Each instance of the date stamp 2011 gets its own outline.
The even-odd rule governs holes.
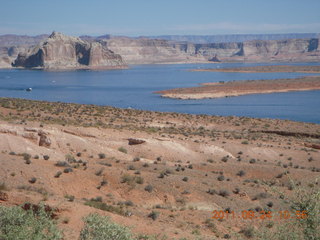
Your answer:
[[[212,213],[212,219],[222,220],[223,219],[231,219],[236,220],[234,219],[247,220],[279,220],[300,219],[304,219],[308,218],[308,214],[307,211],[299,211],[291,212],[287,210],[281,211],[260,211],[258,212],[250,210],[244,210],[240,212],[218,210],[214,210]]]

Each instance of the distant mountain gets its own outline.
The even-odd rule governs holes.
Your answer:
[[[182,41],[196,43],[203,43],[201,44],[210,43],[219,43],[236,42],[240,42],[256,40],[278,40],[295,39],[318,38],[320,37],[320,33],[290,33],[288,34],[243,34],[221,35],[170,35],[150,36],[146,36],[145,38],[170,40],[171,41]]]
[[[0,47],[9,47],[16,46],[14,47],[26,46],[30,46],[38,44],[40,41],[44,40],[50,36],[48,34],[44,34],[35,36],[19,35],[8,34],[6,35],[0,35]]]

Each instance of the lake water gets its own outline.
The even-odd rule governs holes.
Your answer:
[[[88,104],[105,105],[126,108],[172,112],[229,116],[243,116],[265,118],[275,118],[309,122],[320,123],[320,91],[294,92],[252,95],[215,99],[193,100],[179,100],[163,98],[152,92],[156,91],[181,87],[189,87],[196,86],[200,83],[239,80],[290,78],[314,74],[288,73],[239,73],[205,72],[191,72],[187,70],[199,68],[215,68],[262,65],[267,65],[265,64],[222,63],[220,64],[181,64],[159,65],[142,65],[132,66],[128,69],[124,70],[96,71],[72,71],[58,72],[23,70],[0,70],[0,97],[9,97]],[[295,63],[299,65],[319,65],[319,63]],[[34,90],[26,93],[25,89],[30,87]]]

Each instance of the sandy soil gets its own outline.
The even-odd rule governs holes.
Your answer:
[[[64,230],[65,239],[78,239],[79,233],[83,225],[82,218],[92,212],[111,216],[113,221],[131,228],[135,234],[157,235],[159,239],[211,239],[215,237],[222,240],[227,233],[232,236],[238,234],[248,224],[257,229],[266,222],[258,220],[226,219],[219,221],[212,218],[212,210],[224,210],[229,208],[239,214],[243,210],[265,208],[272,201],[271,210],[276,211],[289,209],[289,205],[280,199],[276,189],[288,195],[292,194],[291,180],[295,180],[305,187],[314,182],[320,171],[320,154],[316,148],[320,143],[320,125],[279,120],[257,119],[242,117],[222,117],[141,111],[86,105],[44,102],[15,99],[1,98],[0,106],[0,182],[6,185],[7,200],[0,201],[1,205],[11,206],[21,204],[27,201],[37,204],[42,201],[51,206],[58,208],[58,217],[59,227]],[[101,197],[103,202],[114,207],[109,212],[85,205],[90,198]],[[51,144],[39,147],[40,134],[49,139]],[[143,144],[129,145],[129,138],[144,140]],[[157,211],[160,215],[155,221],[147,216],[153,211]],[[30,162],[26,162],[26,154],[31,154]],[[144,189],[150,184],[153,189],[149,192]],[[65,173],[65,168],[71,168],[73,172]],[[29,182],[32,177],[37,178],[35,183]],[[55,177],[58,171],[63,172],[59,177]],[[126,182],[122,181],[127,176],[131,176]],[[74,196],[74,200],[70,201],[69,196]],[[47,155],[49,159],[43,159]]]
[[[219,83],[205,83],[198,87],[184,88],[180,88],[161,91],[155,92],[164,97],[180,99],[198,99],[211,98],[232,97],[251,94],[260,94],[282,92],[297,91],[320,90],[320,76],[311,76],[309,77],[291,79],[262,80],[235,81]]]

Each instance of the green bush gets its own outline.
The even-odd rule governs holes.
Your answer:
[[[118,150],[119,151],[126,154],[127,153],[127,149],[126,149],[123,147],[119,147]]]
[[[296,187],[296,184],[293,183],[293,194],[289,197],[284,196],[284,201],[288,203],[291,209],[290,213],[293,218],[288,221],[281,224],[277,224],[276,230],[272,231],[268,228],[264,229],[260,229],[259,234],[256,239],[263,240],[261,239],[280,240],[320,240],[320,214],[319,216],[320,209],[320,188],[313,189],[309,189],[301,186]],[[305,218],[298,217],[302,215],[296,215],[296,211],[303,212],[301,211],[306,211],[307,215]]]
[[[24,240],[28,239],[45,240],[55,240],[62,239],[62,233],[58,229],[56,225],[55,221],[50,218],[50,214],[45,211],[43,206],[40,206],[38,211],[35,213],[31,210],[23,210],[20,206],[8,207],[0,206],[0,240]]]
[[[80,240],[133,240],[132,234],[130,232],[127,228],[119,225],[111,221],[109,217],[105,216],[101,216],[97,214],[91,214],[84,219],[85,225],[83,229],[81,230],[80,235]]]

